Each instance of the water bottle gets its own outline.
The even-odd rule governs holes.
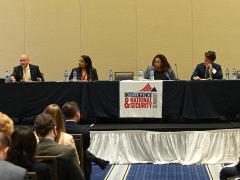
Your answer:
[[[75,69],[73,72],[73,81],[77,81],[77,73]]]
[[[113,81],[113,72],[110,68],[109,73],[109,81]]]
[[[233,80],[236,80],[237,78],[236,73],[236,69],[234,67],[232,71],[232,76]]]
[[[150,72],[150,80],[154,81],[154,71],[152,69]]]
[[[142,70],[139,70],[138,73],[137,79],[139,80],[143,80],[143,74]]]
[[[5,77],[5,83],[9,83],[10,81],[10,76],[7,70],[5,73],[4,79]]]
[[[64,80],[65,82],[69,81],[68,73],[66,69],[64,71]]]
[[[229,68],[226,68],[226,80],[229,80]]]

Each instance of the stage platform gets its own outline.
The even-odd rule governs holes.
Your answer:
[[[240,154],[240,121],[230,121],[228,122],[214,123],[208,122],[210,123],[127,123],[121,124],[116,123],[86,124],[82,124],[82,126],[89,127],[91,134],[91,144],[89,150],[95,155],[104,159],[108,159],[111,163],[116,164],[147,163],[161,164],[170,163],[178,163],[188,165],[198,163],[205,164],[228,163],[233,163],[237,161]]]
[[[214,123],[193,123],[195,124],[187,123],[189,124],[181,123],[129,123],[121,124],[119,123],[115,124],[109,123],[97,124],[99,123],[93,124],[82,124],[82,126],[91,128],[90,129],[90,131],[107,131],[128,130],[135,130],[156,131],[164,132],[181,131],[203,131],[208,130],[229,129],[233,129],[240,128],[240,121],[238,122],[234,122]]]

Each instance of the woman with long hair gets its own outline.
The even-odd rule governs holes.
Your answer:
[[[54,118],[56,126],[57,134],[55,141],[59,144],[68,145],[72,148],[75,149],[77,157],[78,162],[80,162],[79,159],[76,148],[74,140],[72,135],[68,134],[65,130],[65,126],[63,117],[62,112],[60,108],[57,104],[50,104],[52,105],[48,105],[44,110],[44,113],[50,114]]]
[[[70,81],[71,80],[75,77],[73,77],[74,71],[76,74],[76,79],[79,80],[98,81],[98,76],[97,71],[92,65],[92,61],[90,57],[86,55],[82,55],[79,60],[79,67],[72,69],[72,71],[69,77]]]
[[[154,80],[176,80],[176,78],[175,74],[166,58],[163,54],[158,54],[153,58],[152,63],[152,65],[147,68],[144,74],[144,78],[146,79],[150,79],[150,76],[152,70],[154,76]]]
[[[50,177],[50,173],[48,167],[44,164],[36,162],[35,157],[35,153],[37,145],[37,141],[32,129],[33,128],[31,128],[27,126],[18,126],[14,131],[11,136],[11,141],[12,143],[8,151],[6,160],[16,165],[20,166],[24,168],[28,171],[33,171],[37,173],[37,178],[40,179],[49,179]]]

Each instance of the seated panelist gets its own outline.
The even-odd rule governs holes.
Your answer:
[[[144,78],[146,79],[150,79],[150,72],[153,71],[154,73],[154,80],[176,80],[176,78],[175,74],[167,60],[167,58],[162,54],[157,54],[152,61],[152,65],[147,67],[147,68],[144,73]]]
[[[22,82],[34,81],[38,81],[40,82],[44,80],[38,66],[30,64],[29,63],[30,60],[28,55],[26,54],[24,54],[20,56],[20,65],[15,67],[14,68],[13,72],[10,77],[10,81],[13,82],[19,82],[24,81]]]
[[[205,52],[205,57],[203,61],[203,63],[198,64],[195,69],[191,77],[192,80],[212,79],[222,79],[223,77],[221,66],[221,65],[214,63],[214,62],[216,58],[216,53],[213,51],[207,51],[209,52]]]
[[[71,73],[69,77],[70,80],[73,80],[73,74],[74,70],[76,72],[77,80],[85,80],[94,81],[98,80],[98,75],[96,70],[92,65],[92,61],[90,57],[86,55],[82,55],[79,60],[79,67],[72,69]]]

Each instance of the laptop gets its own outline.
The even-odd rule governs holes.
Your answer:
[[[0,78],[0,83],[4,83],[5,81],[5,79],[4,78]]]

